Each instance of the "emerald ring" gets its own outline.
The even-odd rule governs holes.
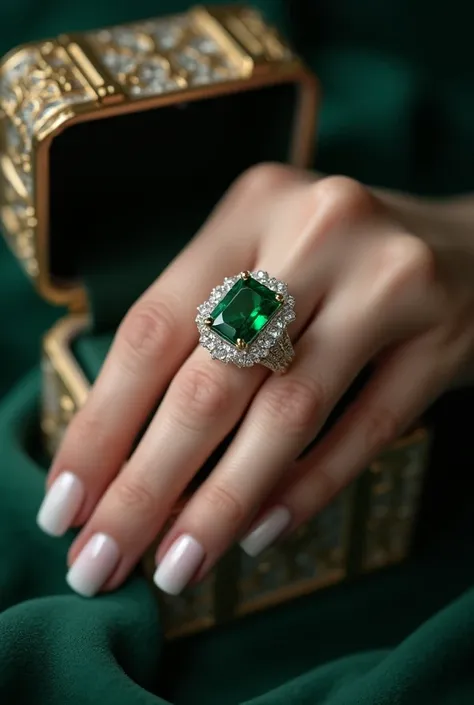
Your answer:
[[[221,285],[215,287],[211,293],[209,299],[199,306],[196,321],[200,336],[200,344],[209,351],[212,357],[225,363],[232,363],[241,368],[261,364],[275,372],[285,372],[294,358],[294,350],[286,327],[295,319],[294,306],[295,300],[288,292],[287,285],[263,271],[250,272],[246,271],[232,277],[226,277]]]

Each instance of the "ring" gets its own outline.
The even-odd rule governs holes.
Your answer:
[[[288,294],[287,285],[263,271],[251,272],[245,271],[233,277],[226,277],[223,283],[213,289],[208,300],[199,306],[196,321],[200,336],[200,344],[209,351],[212,357],[225,363],[232,363],[241,368],[261,364],[275,372],[286,372],[294,357],[294,349],[286,327],[295,319],[294,305],[296,300]]]

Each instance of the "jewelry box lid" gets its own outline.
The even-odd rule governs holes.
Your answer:
[[[72,178],[76,164],[59,160],[62,170],[51,163],[59,139],[70,127],[173,105],[193,104],[199,101],[287,83],[298,85],[298,106],[293,124],[290,163],[306,167],[312,158],[317,92],[316,80],[273,28],[269,27],[258,12],[246,6],[195,7],[183,14],[78,34],[66,34],[54,39],[23,45],[9,53],[0,64],[0,218],[3,232],[13,251],[43,297],[52,302],[80,312],[88,308],[86,289],[71,267],[57,267],[64,245],[53,235],[58,181],[66,183]],[[78,193],[77,208],[88,201],[87,182],[85,178]],[[75,157],[87,153],[87,141],[74,151]],[[53,173],[56,181],[53,189],[51,182]]]

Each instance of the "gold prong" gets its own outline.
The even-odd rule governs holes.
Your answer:
[[[212,326],[213,322],[214,322],[212,318],[213,317],[207,317],[204,322],[206,326]]]
[[[249,271],[242,271],[240,275],[243,280],[246,281],[251,277],[249,276],[251,276]]]
[[[237,349],[241,350],[242,351],[246,349],[247,348],[247,344],[244,340],[239,338],[238,340],[237,338],[236,345]]]
[[[285,299],[283,295],[284,294],[278,293],[275,295],[275,299],[279,302],[282,303],[286,300]]]

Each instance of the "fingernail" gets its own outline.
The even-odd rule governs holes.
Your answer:
[[[165,555],[158,567],[154,575],[154,581],[158,588],[171,595],[178,595],[188,583],[195,573],[204,558],[204,550],[200,543],[190,535],[183,535],[174,542]]]
[[[58,476],[49,489],[40,507],[37,517],[37,524],[47,534],[57,537],[63,535],[70,527],[82,503],[85,492],[83,483],[77,476],[70,472],[63,472]]]
[[[106,534],[98,533],[92,537],[82,550],[71,567],[66,577],[66,581],[74,591],[85,597],[90,597],[96,594],[110,576],[119,561],[120,555],[116,541]]]
[[[241,548],[250,556],[254,557],[258,555],[265,549],[272,544],[285,529],[291,521],[291,515],[289,511],[286,507],[281,506],[273,509],[266,514],[261,521],[240,543]]]

